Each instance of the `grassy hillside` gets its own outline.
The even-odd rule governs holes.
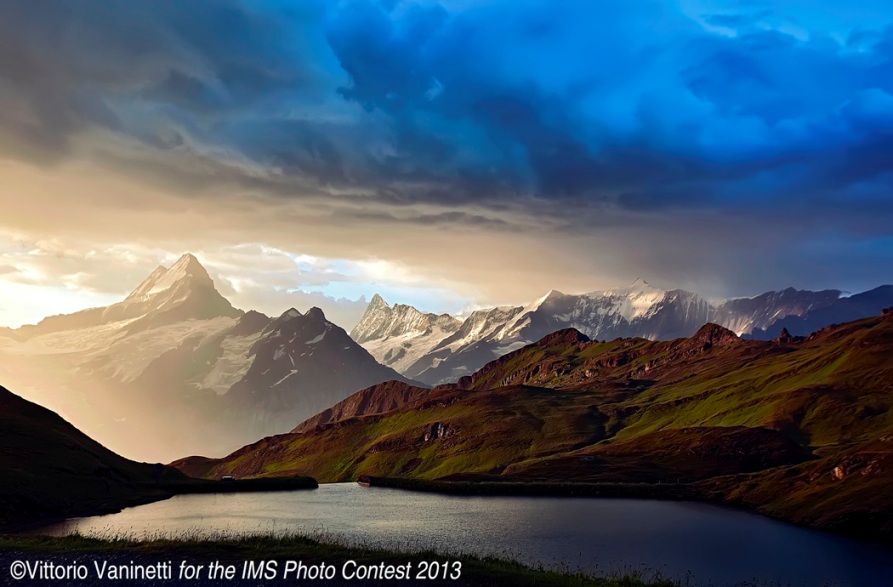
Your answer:
[[[691,338],[662,342],[632,339],[592,342],[574,330],[561,331],[488,364],[472,377],[413,396],[392,412],[335,419],[297,433],[267,438],[220,460],[204,461],[201,472],[209,477],[232,473],[241,476],[311,475],[323,482],[353,480],[362,475],[423,479],[454,478],[531,482],[644,483],[685,483],[691,495],[731,502],[813,526],[865,534],[891,534],[893,526],[893,432],[893,314],[826,328],[803,340],[785,336],[770,342],[744,341],[719,326],[707,325]]]

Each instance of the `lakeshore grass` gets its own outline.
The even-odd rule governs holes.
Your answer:
[[[126,556],[130,560],[149,562],[174,558],[188,558],[191,562],[214,561],[232,564],[260,560],[300,560],[309,565],[324,562],[337,565],[350,559],[360,564],[404,564],[411,561],[416,569],[420,561],[462,561],[461,580],[447,582],[451,585],[508,585],[626,587],[680,587],[688,583],[663,577],[658,571],[629,567],[612,568],[596,576],[573,569],[569,566],[547,567],[541,564],[530,566],[510,560],[511,552],[506,552],[501,556],[481,556],[465,553],[447,554],[408,543],[385,549],[358,541],[340,542],[340,537],[324,533],[305,535],[284,532],[253,535],[240,535],[232,533],[208,534],[197,529],[183,532],[173,537],[160,534],[139,540],[109,531],[95,536],[76,534],[62,536],[0,535],[0,552],[15,552],[17,556],[64,554]]]

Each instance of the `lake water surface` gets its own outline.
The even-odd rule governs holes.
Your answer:
[[[159,536],[278,533],[324,534],[344,542],[405,549],[431,548],[444,553],[494,554],[528,563],[600,573],[642,568],[676,578],[690,577],[691,585],[893,585],[893,548],[810,531],[753,514],[705,504],[631,499],[451,496],[345,484],[327,484],[318,489],[292,492],[185,495],[103,516],[74,519],[34,531],[43,534],[80,534],[143,538]]]

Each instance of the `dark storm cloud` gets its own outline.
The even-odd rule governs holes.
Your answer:
[[[160,148],[178,146],[182,141],[165,144],[157,135],[173,126],[206,127],[213,140],[213,128],[227,116],[250,115],[250,108],[261,108],[280,90],[312,92],[320,79],[310,40],[303,44],[291,41],[319,13],[311,3],[302,3],[302,12],[269,14],[234,2],[217,2],[208,0],[111,3],[93,0],[75,3],[49,0],[3,3],[0,7],[0,85],[5,103],[0,118],[5,150],[49,162],[67,156],[74,134],[94,127],[114,131]]]
[[[558,199],[583,195],[660,206],[687,206],[699,199],[722,204],[725,183],[769,175],[760,191],[808,195],[819,185],[845,188],[890,171],[893,77],[891,32],[882,32],[862,53],[848,54],[828,37],[804,42],[780,31],[753,29],[752,24],[772,16],[770,11],[705,16],[710,24],[741,30],[733,37],[707,33],[687,17],[656,2],[497,2],[453,13],[438,3],[385,3],[359,0],[335,5],[219,2],[7,3],[0,10],[0,75],[8,100],[1,118],[9,151],[51,160],[64,156],[75,133],[95,126],[128,136],[151,149],[220,160],[221,166],[258,167],[249,184],[270,173],[286,194],[310,178],[322,185],[362,188],[368,195],[402,193],[401,199],[460,203],[529,194]],[[194,171],[203,182],[220,173]]]
[[[350,213],[341,213],[344,217],[381,223],[395,224],[407,222],[423,226],[433,226],[454,228],[484,228],[492,230],[501,230],[511,228],[510,224],[502,219],[456,211],[431,214],[414,214],[407,217],[403,217],[384,212],[372,212],[361,211]]]
[[[427,171],[429,180],[463,174],[483,196],[501,180],[504,194],[532,192],[546,198],[617,198],[623,207],[738,207],[745,198],[761,213],[767,204],[791,208],[807,206],[820,191],[851,204],[854,185],[885,174],[893,165],[890,117],[893,112],[891,52],[887,42],[878,40],[867,53],[849,54],[827,36],[804,41],[777,30],[755,29],[751,26],[772,13],[710,16],[713,24],[743,29],[736,37],[710,34],[658,3],[499,3],[451,16],[438,4],[413,6],[389,13],[374,2],[356,2],[329,22],[329,39],[352,83],[339,91],[368,111],[387,112],[393,129],[412,140],[393,142],[404,170],[417,163]],[[730,186],[752,186],[751,194]]]
[[[870,0],[825,5],[827,14],[806,10],[804,2],[736,2],[716,11],[712,0],[693,0],[690,13],[667,1],[495,0],[484,2],[430,1],[133,1],[126,2],[33,0],[0,3],[0,149],[4,154],[45,164],[83,157],[195,197],[218,192],[222,185],[298,203],[337,220],[504,230],[526,214],[547,228],[580,234],[608,226],[635,229],[640,238],[659,240],[690,233],[693,215],[715,218],[715,227],[742,217],[745,231],[718,230],[712,246],[741,257],[754,239],[781,232],[809,242],[844,238],[841,248],[855,256],[868,243],[881,248],[871,262],[893,265],[888,207],[893,196],[893,14],[887,5]]]

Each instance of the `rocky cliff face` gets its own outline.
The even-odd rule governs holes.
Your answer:
[[[436,328],[445,333],[455,332],[462,322],[448,314],[423,313],[411,306],[402,304],[396,304],[391,308],[380,295],[375,294],[370,302],[364,315],[351,332],[351,338],[360,343],[373,339],[430,333]]]
[[[411,377],[415,371],[412,367],[419,359],[429,353],[446,338],[454,334],[460,328],[461,321],[446,314],[423,313],[408,305],[396,304],[391,308],[379,295],[375,294],[360,321],[350,333],[351,338],[365,347],[379,362]]]

